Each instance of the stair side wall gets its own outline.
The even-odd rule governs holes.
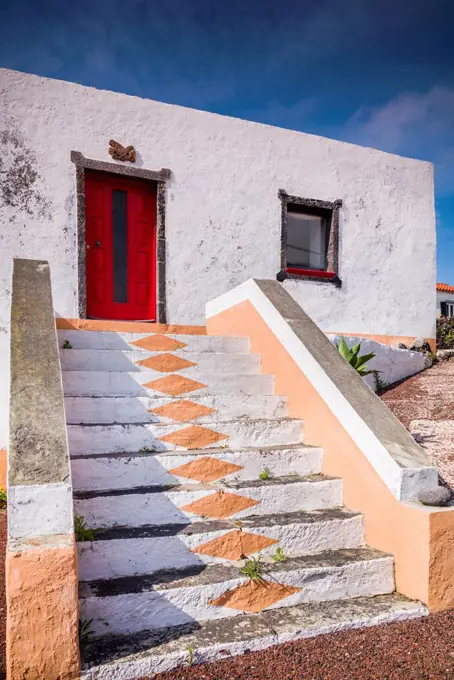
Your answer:
[[[11,327],[10,432],[8,451],[8,537],[6,562],[7,638],[7,663],[8,679],[41,678],[48,680],[72,680],[79,677],[78,612],[78,582],[72,499],[72,487],[60,365],[53,308],[49,264],[43,261],[17,259],[13,264]]]
[[[303,342],[296,336],[298,314],[307,318],[302,310],[296,310],[293,302],[276,282],[257,282],[251,280],[207,305],[207,329],[209,334],[244,336],[250,339],[251,351],[262,354],[262,371],[274,374],[276,394],[287,396],[290,415],[305,420],[305,443],[324,447],[323,472],[342,477],[344,482],[344,502],[348,508],[363,512],[365,516],[366,541],[370,546],[394,554],[397,589],[405,595],[428,604],[433,611],[454,607],[454,575],[452,569],[452,549],[454,534],[454,509],[428,508],[401,498],[403,488],[397,488],[393,477],[396,467],[390,457],[381,456],[382,460],[368,460],[363,448],[358,445],[358,437],[347,417],[343,419],[335,415],[313,382],[310,371],[305,372],[287,347]],[[364,383],[361,387],[350,366],[339,364],[336,350],[331,346],[332,357],[345,377],[344,398],[350,399],[349,388],[360,391],[371,412],[368,419],[387,420],[393,428],[400,427],[401,443],[408,441],[408,466],[415,454],[414,468],[406,468],[410,484],[406,489],[411,493],[412,470],[422,473],[418,483],[436,484],[436,471],[424,470],[424,455],[413,449],[408,433],[392,415],[384,412],[382,404]],[[318,345],[328,342],[319,329],[309,320]],[[342,392],[342,384],[337,380],[337,389]]]

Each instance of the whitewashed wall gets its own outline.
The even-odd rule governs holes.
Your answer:
[[[38,206],[31,214],[2,208],[3,238],[1,243],[2,283],[8,288],[10,258],[14,255],[49,258],[53,273],[56,309],[63,315],[77,314],[75,169],[70,159],[71,148],[95,159],[112,160],[107,152],[109,138],[137,147],[137,166],[151,169],[170,168],[174,174],[168,189],[167,223],[168,249],[168,310],[170,322],[204,322],[204,302],[251,277],[275,278],[280,262],[280,203],[277,196],[278,188],[299,196],[329,200],[342,198],[340,262],[341,290],[331,285],[294,281],[284,284],[324,331],[434,337],[435,306],[435,230],[433,196],[433,172],[430,164],[319,137],[58,81],[0,69],[2,128],[18,130],[34,157],[33,164],[40,174],[39,187],[41,203],[47,203],[45,214],[38,218]],[[6,322],[7,300],[3,292],[0,310],[0,324]]]
[[[367,363],[368,370],[376,370],[380,372],[379,377],[382,383],[387,384],[391,384],[410,376],[420,372],[432,364],[432,360],[422,353],[407,350],[379,343],[368,339],[348,336],[343,336],[349,349],[361,341],[360,355],[375,353],[375,357]],[[367,384],[375,390],[377,386],[374,374],[371,374],[365,377]],[[327,335],[333,344],[338,345],[341,335]]]
[[[445,302],[454,303],[454,292],[445,292],[437,290],[436,295],[436,314],[438,318],[441,314],[441,302]]]
[[[251,277],[274,279],[280,267],[280,188],[297,196],[328,200],[343,199],[340,220],[340,290],[329,284],[287,280],[284,285],[323,330],[337,332],[435,337],[435,230],[432,164],[318,137],[59,81],[0,69],[0,156],[6,168],[26,158],[31,173],[39,173],[31,188],[17,192],[11,178],[0,175],[0,330],[8,327],[11,258],[16,256],[46,259],[50,261],[56,314],[73,317],[78,315],[77,280],[75,167],[70,161],[70,150],[80,151],[88,158],[111,161],[107,151],[109,138],[137,147],[137,167],[155,170],[170,168],[173,174],[167,190],[167,298],[168,320],[177,323],[204,323],[204,303]]]

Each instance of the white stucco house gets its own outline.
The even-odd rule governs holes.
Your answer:
[[[13,256],[48,260],[51,268],[55,310],[58,316],[203,324],[205,303],[251,277],[278,280],[326,333],[365,337],[388,344],[407,343],[416,337],[435,338],[435,226],[433,168],[430,163],[311,135],[4,69],[0,73],[0,255],[0,337],[2,357],[7,357],[11,263]]]
[[[437,317],[442,316],[450,317],[454,317],[454,286],[448,284],[442,283],[436,283]]]

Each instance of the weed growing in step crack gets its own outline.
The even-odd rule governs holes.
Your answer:
[[[62,346],[63,349],[72,349],[73,347],[73,345],[69,342],[71,341],[65,340]]]
[[[80,619],[79,622],[78,630],[79,644],[79,648],[82,649],[86,647],[91,641],[93,635],[92,626],[93,619]]]
[[[7,494],[5,489],[0,488],[0,509],[5,509],[7,505]]]
[[[191,666],[193,665],[194,661],[195,654],[195,650],[193,646],[189,645],[186,649],[188,656],[188,665]]]
[[[245,565],[240,569],[241,573],[252,581],[262,584],[265,582],[263,578],[261,573],[262,569],[261,560],[260,556],[256,558],[252,557],[251,559],[246,561]]]
[[[74,518],[74,528],[76,539],[76,541],[80,542],[85,541],[93,541],[95,538],[95,530],[89,528],[86,524],[85,518],[81,516],[75,515]]]
[[[147,447],[143,447],[138,451],[141,453],[151,453],[155,452],[155,449]]]
[[[259,479],[263,481],[269,480],[271,477],[271,473],[268,467],[264,467],[264,468],[260,474],[259,472]]]
[[[282,548],[278,547],[276,550],[276,552],[272,555],[271,556],[274,562],[284,562],[288,559],[287,558]]]

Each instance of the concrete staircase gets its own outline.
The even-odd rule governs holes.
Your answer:
[[[141,334],[66,330],[59,333],[76,513],[95,534],[94,540],[79,542],[80,619],[91,620],[93,639],[84,649],[85,677],[133,679],[182,664],[209,660],[333,630],[423,615],[426,609],[395,594],[393,557],[365,547],[362,515],[343,509],[342,480],[322,475],[322,449],[303,445],[303,422],[288,417],[285,398],[273,394],[273,376],[260,373],[260,356],[250,354],[247,339],[186,335]]]

